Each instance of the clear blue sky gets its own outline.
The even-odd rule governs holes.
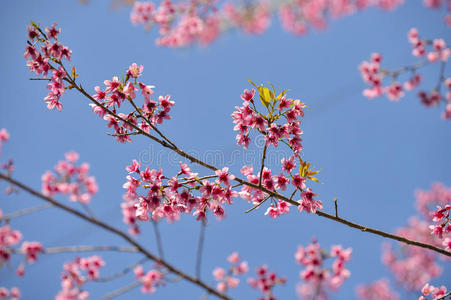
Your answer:
[[[414,62],[406,36],[407,31],[415,25],[424,37],[450,37],[441,19],[441,13],[424,8],[420,1],[410,1],[391,14],[373,9],[331,23],[324,32],[315,32],[303,37],[295,37],[283,31],[278,21],[263,36],[250,36],[235,32],[227,35],[208,48],[193,48],[178,50],[158,48],[154,45],[154,36],[130,25],[128,7],[114,12],[105,1],[93,1],[87,6],[74,1],[9,1],[3,4],[0,21],[2,46],[0,52],[2,95],[0,103],[0,128],[5,127],[11,132],[10,142],[3,147],[1,161],[13,156],[16,164],[15,177],[40,190],[40,176],[71,150],[79,151],[82,161],[88,161],[99,185],[99,192],[92,202],[92,209],[105,221],[125,229],[119,207],[126,173],[124,167],[133,159],[162,153],[162,160],[149,162],[152,168],[163,168],[168,175],[176,172],[178,159],[142,137],[129,144],[119,144],[106,134],[106,124],[92,114],[87,101],[75,92],[69,92],[63,97],[64,112],[48,111],[42,99],[47,93],[43,82],[32,82],[24,61],[25,26],[31,19],[47,26],[56,21],[62,28],[61,40],[73,50],[73,60],[85,88],[91,91],[104,80],[120,74],[133,62],[145,65],[143,80],[156,86],[156,93],[170,93],[176,102],[171,120],[162,127],[183,149],[202,155],[213,150],[223,151],[226,163],[236,173],[242,164],[243,155],[232,161],[228,158],[237,150],[230,114],[241,101],[239,96],[242,90],[249,87],[246,77],[258,82],[272,81],[278,89],[290,89],[289,95],[303,100],[310,108],[303,122],[305,158],[322,170],[320,178],[324,185],[313,185],[329,212],[333,211],[332,197],[338,197],[341,216],[392,232],[415,213],[413,192],[417,188],[427,189],[435,180],[451,185],[450,163],[451,123],[440,119],[441,109],[425,109],[413,93],[396,104],[384,99],[369,101],[360,96],[363,86],[357,67],[373,50],[384,53],[386,66],[394,68]],[[315,236],[322,245],[341,244],[354,250],[350,265],[351,277],[332,299],[353,299],[356,285],[387,277],[392,278],[380,261],[382,239],[317,217],[295,212],[276,220],[263,216],[264,209],[244,214],[250,205],[238,198],[232,207],[227,208],[228,218],[220,223],[212,219],[207,229],[202,278],[212,283],[211,271],[218,265],[226,266],[226,255],[238,250],[253,268],[263,263],[289,279],[285,287],[274,290],[279,299],[295,299],[295,288],[301,268],[294,263],[293,255],[298,245],[305,245]],[[26,240],[39,240],[47,247],[80,244],[124,244],[119,240],[56,209],[50,209],[39,214],[14,220],[12,225],[22,231]],[[51,299],[59,289],[62,264],[74,255],[41,256],[38,263],[26,268],[26,277],[19,278],[12,274],[20,261],[16,257],[11,264],[0,269],[0,285],[21,287],[24,299]],[[161,225],[166,258],[172,263],[193,274],[199,224],[186,215],[179,223]],[[158,290],[152,299],[199,299],[203,291],[187,283],[179,282]],[[1,208],[6,212],[39,204],[39,200],[23,193],[10,197],[0,196]],[[108,265],[100,274],[110,274],[141,258],[134,254],[104,253]],[[107,284],[91,283],[87,287],[95,299],[134,280],[129,276]],[[156,247],[151,226],[144,224],[140,240],[155,252]],[[230,294],[237,299],[254,299],[258,293],[244,285]],[[137,290],[121,299],[140,299],[145,297]],[[449,271],[434,283],[450,284]],[[436,74],[431,68],[426,74]]]

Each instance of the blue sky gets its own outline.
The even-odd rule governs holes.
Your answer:
[[[312,185],[325,205],[325,211],[333,212],[333,197],[339,197],[340,215],[357,222],[389,231],[405,224],[410,216],[416,214],[413,193],[416,188],[428,189],[435,180],[451,185],[450,159],[451,123],[440,120],[441,109],[424,109],[413,92],[396,104],[384,99],[369,101],[360,95],[364,87],[357,66],[375,50],[383,53],[386,67],[394,68],[414,62],[405,33],[414,25],[424,37],[445,37],[449,43],[449,33],[441,19],[442,13],[424,8],[418,1],[410,1],[391,14],[374,9],[332,22],[324,32],[314,32],[304,37],[295,37],[283,31],[277,19],[263,36],[251,36],[236,32],[228,34],[209,47],[174,50],[155,47],[155,35],[134,27],[129,23],[129,7],[112,11],[106,1],[92,1],[88,6],[72,1],[10,1],[2,7],[1,18],[0,80],[3,84],[0,105],[0,128],[6,127],[11,134],[10,142],[3,147],[1,160],[14,157],[16,168],[14,177],[40,190],[40,176],[71,150],[79,151],[81,161],[88,161],[99,185],[99,192],[92,201],[92,209],[106,222],[125,229],[119,208],[126,174],[124,167],[133,159],[161,156],[162,160],[148,159],[152,168],[163,168],[166,174],[175,174],[180,159],[143,138],[135,138],[133,144],[120,145],[106,134],[105,123],[93,115],[86,99],[75,92],[68,92],[62,100],[64,107],[62,113],[47,110],[43,100],[47,90],[42,82],[31,81],[23,57],[26,27],[30,19],[45,25],[57,22],[62,28],[61,40],[73,50],[73,58],[83,86],[90,91],[105,80],[120,74],[133,62],[144,65],[143,81],[156,86],[156,94],[171,94],[176,103],[170,120],[161,127],[181,148],[205,157],[208,153],[221,153],[231,170],[237,173],[244,159],[243,152],[234,160],[228,159],[241,148],[235,145],[235,134],[230,114],[241,101],[239,95],[244,88],[249,88],[247,77],[259,83],[270,81],[279,89],[290,89],[289,96],[303,100],[310,108],[303,122],[304,157],[321,169],[320,178],[324,185]],[[353,248],[353,260],[348,264],[353,275],[331,299],[353,299],[356,285],[386,277],[393,279],[380,261],[382,239],[317,217],[295,212],[276,220],[264,216],[261,209],[245,215],[248,203],[238,198],[234,205],[227,208],[227,219],[221,222],[212,219],[207,229],[202,278],[213,284],[211,272],[217,266],[227,266],[226,256],[236,250],[248,261],[252,269],[264,263],[279,274],[288,276],[287,286],[274,290],[280,299],[295,299],[295,289],[301,267],[295,264],[293,255],[298,245],[305,245],[315,236],[326,248],[334,243]],[[48,210],[12,221],[12,226],[21,230],[26,240],[39,240],[47,247],[81,244],[124,244],[120,240],[56,209]],[[73,258],[72,254],[41,256],[38,263],[26,268],[26,277],[18,278],[13,273],[20,260],[16,257],[11,264],[0,269],[0,285],[21,287],[24,299],[50,299],[59,291],[62,264]],[[174,224],[161,223],[166,259],[186,271],[193,273],[199,225],[192,217],[186,216]],[[169,284],[150,297],[156,299],[198,299],[203,292],[187,282]],[[140,259],[137,254],[104,253],[107,266],[100,274],[111,274]],[[41,203],[24,193],[14,196],[0,196],[1,207],[6,213]],[[129,276],[107,284],[91,283],[87,287],[95,299],[134,280]],[[151,224],[144,224],[140,241],[156,252]],[[230,294],[237,299],[255,299],[258,293],[243,285]],[[450,268],[433,284],[449,284]],[[121,299],[146,297],[136,290]],[[424,72],[435,79],[436,70],[431,68]]]

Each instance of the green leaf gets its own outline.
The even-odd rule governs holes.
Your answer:
[[[268,108],[268,107],[271,102],[272,97],[273,99],[273,95],[269,88],[263,86],[257,87],[259,92],[261,103]]]
[[[285,90],[281,92],[276,98],[278,100],[279,100],[285,95],[288,90]]]
[[[254,87],[258,89],[258,88],[248,77],[248,80]]]

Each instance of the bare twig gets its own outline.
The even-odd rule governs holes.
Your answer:
[[[103,251],[107,251],[128,252],[137,253],[140,251],[136,247],[118,246],[90,246],[78,245],[76,246],[66,246],[56,247],[44,248],[42,253],[45,254],[71,253],[74,252],[90,252]],[[11,253],[18,254],[25,254],[25,252],[20,249],[10,248]]]
[[[201,277],[201,270],[202,256],[204,243],[205,237],[206,222],[207,221],[203,220],[199,223],[201,223],[200,227],[200,231],[198,244],[196,262],[196,277],[199,278]]]
[[[154,220],[152,220],[153,228],[157,244],[158,252],[160,257],[163,258],[164,258],[164,255],[162,241],[160,233],[158,226],[158,222]]]
[[[263,150],[263,152],[261,162],[261,166],[260,170],[259,181],[258,185],[261,186],[262,182],[263,171],[265,163],[267,148],[266,142]]]
[[[128,292],[141,285],[141,281],[139,280],[136,281],[122,288],[116,290],[108,294],[101,298],[101,300],[105,300],[112,299]]]
[[[335,215],[335,217],[339,218],[338,217],[338,199],[336,198],[334,198]]]
[[[147,261],[149,259],[146,257],[144,257],[137,262],[129,266],[118,272],[112,274],[108,276],[98,278],[93,281],[100,282],[105,282],[113,280],[121,277],[125,275],[131,271],[136,267],[141,264]]]
[[[259,203],[251,208],[245,211],[245,213],[248,213],[258,208],[259,207],[268,200],[271,196],[268,196]]]
[[[44,204],[40,205],[23,209],[7,214],[0,218],[0,221],[4,220],[7,223],[12,219],[36,212],[49,208],[53,206],[52,204]]]

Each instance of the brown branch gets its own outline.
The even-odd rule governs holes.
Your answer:
[[[219,169],[214,166],[209,164],[187,153],[175,146],[171,145],[167,142],[149,134],[134,124],[122,118],[104,106],[96,100],[83,89],[81,85],[77,85],[74,80],[70,78],[70,82],[74,87],[91,101],[112,115],[131,126],[143,135],[148,137],[166,148],[170,149],[178,154],[194,163],[198,164],[206,168],[215,171]],[[380,230],[370,228],[341,218],[318,210],[315,214],[321,217],[329,219],[359,230],[402,242],[408,244],[432,250],[447,256],[451,256],[451,252],[449,252],[433,245],[416,241],[392,234],[384,232]],[[300,206],[298,202],[288,198],[276,192],[267,189],[261,186],[253,184],[245,180],[235,176],[234,180],[241,184],[260,190],[276,198],[296,206]]]
[[[146,249],[139,243],[124,232],[101,221],[88,216],[70,207],[42,194],[35,190],[12,178],[0,173],[0,178],[12,184],[34,196],[54,205],[59,208],[88,222],[114,234],[122,238],[137,249],[138,252],[140,252],[150,259],[167,268],[168,271],[175,274],[213,294],[221,299],[230,300],[228,296],[217,291],[197,278],[183,272],[162,259],[157,257]]]

